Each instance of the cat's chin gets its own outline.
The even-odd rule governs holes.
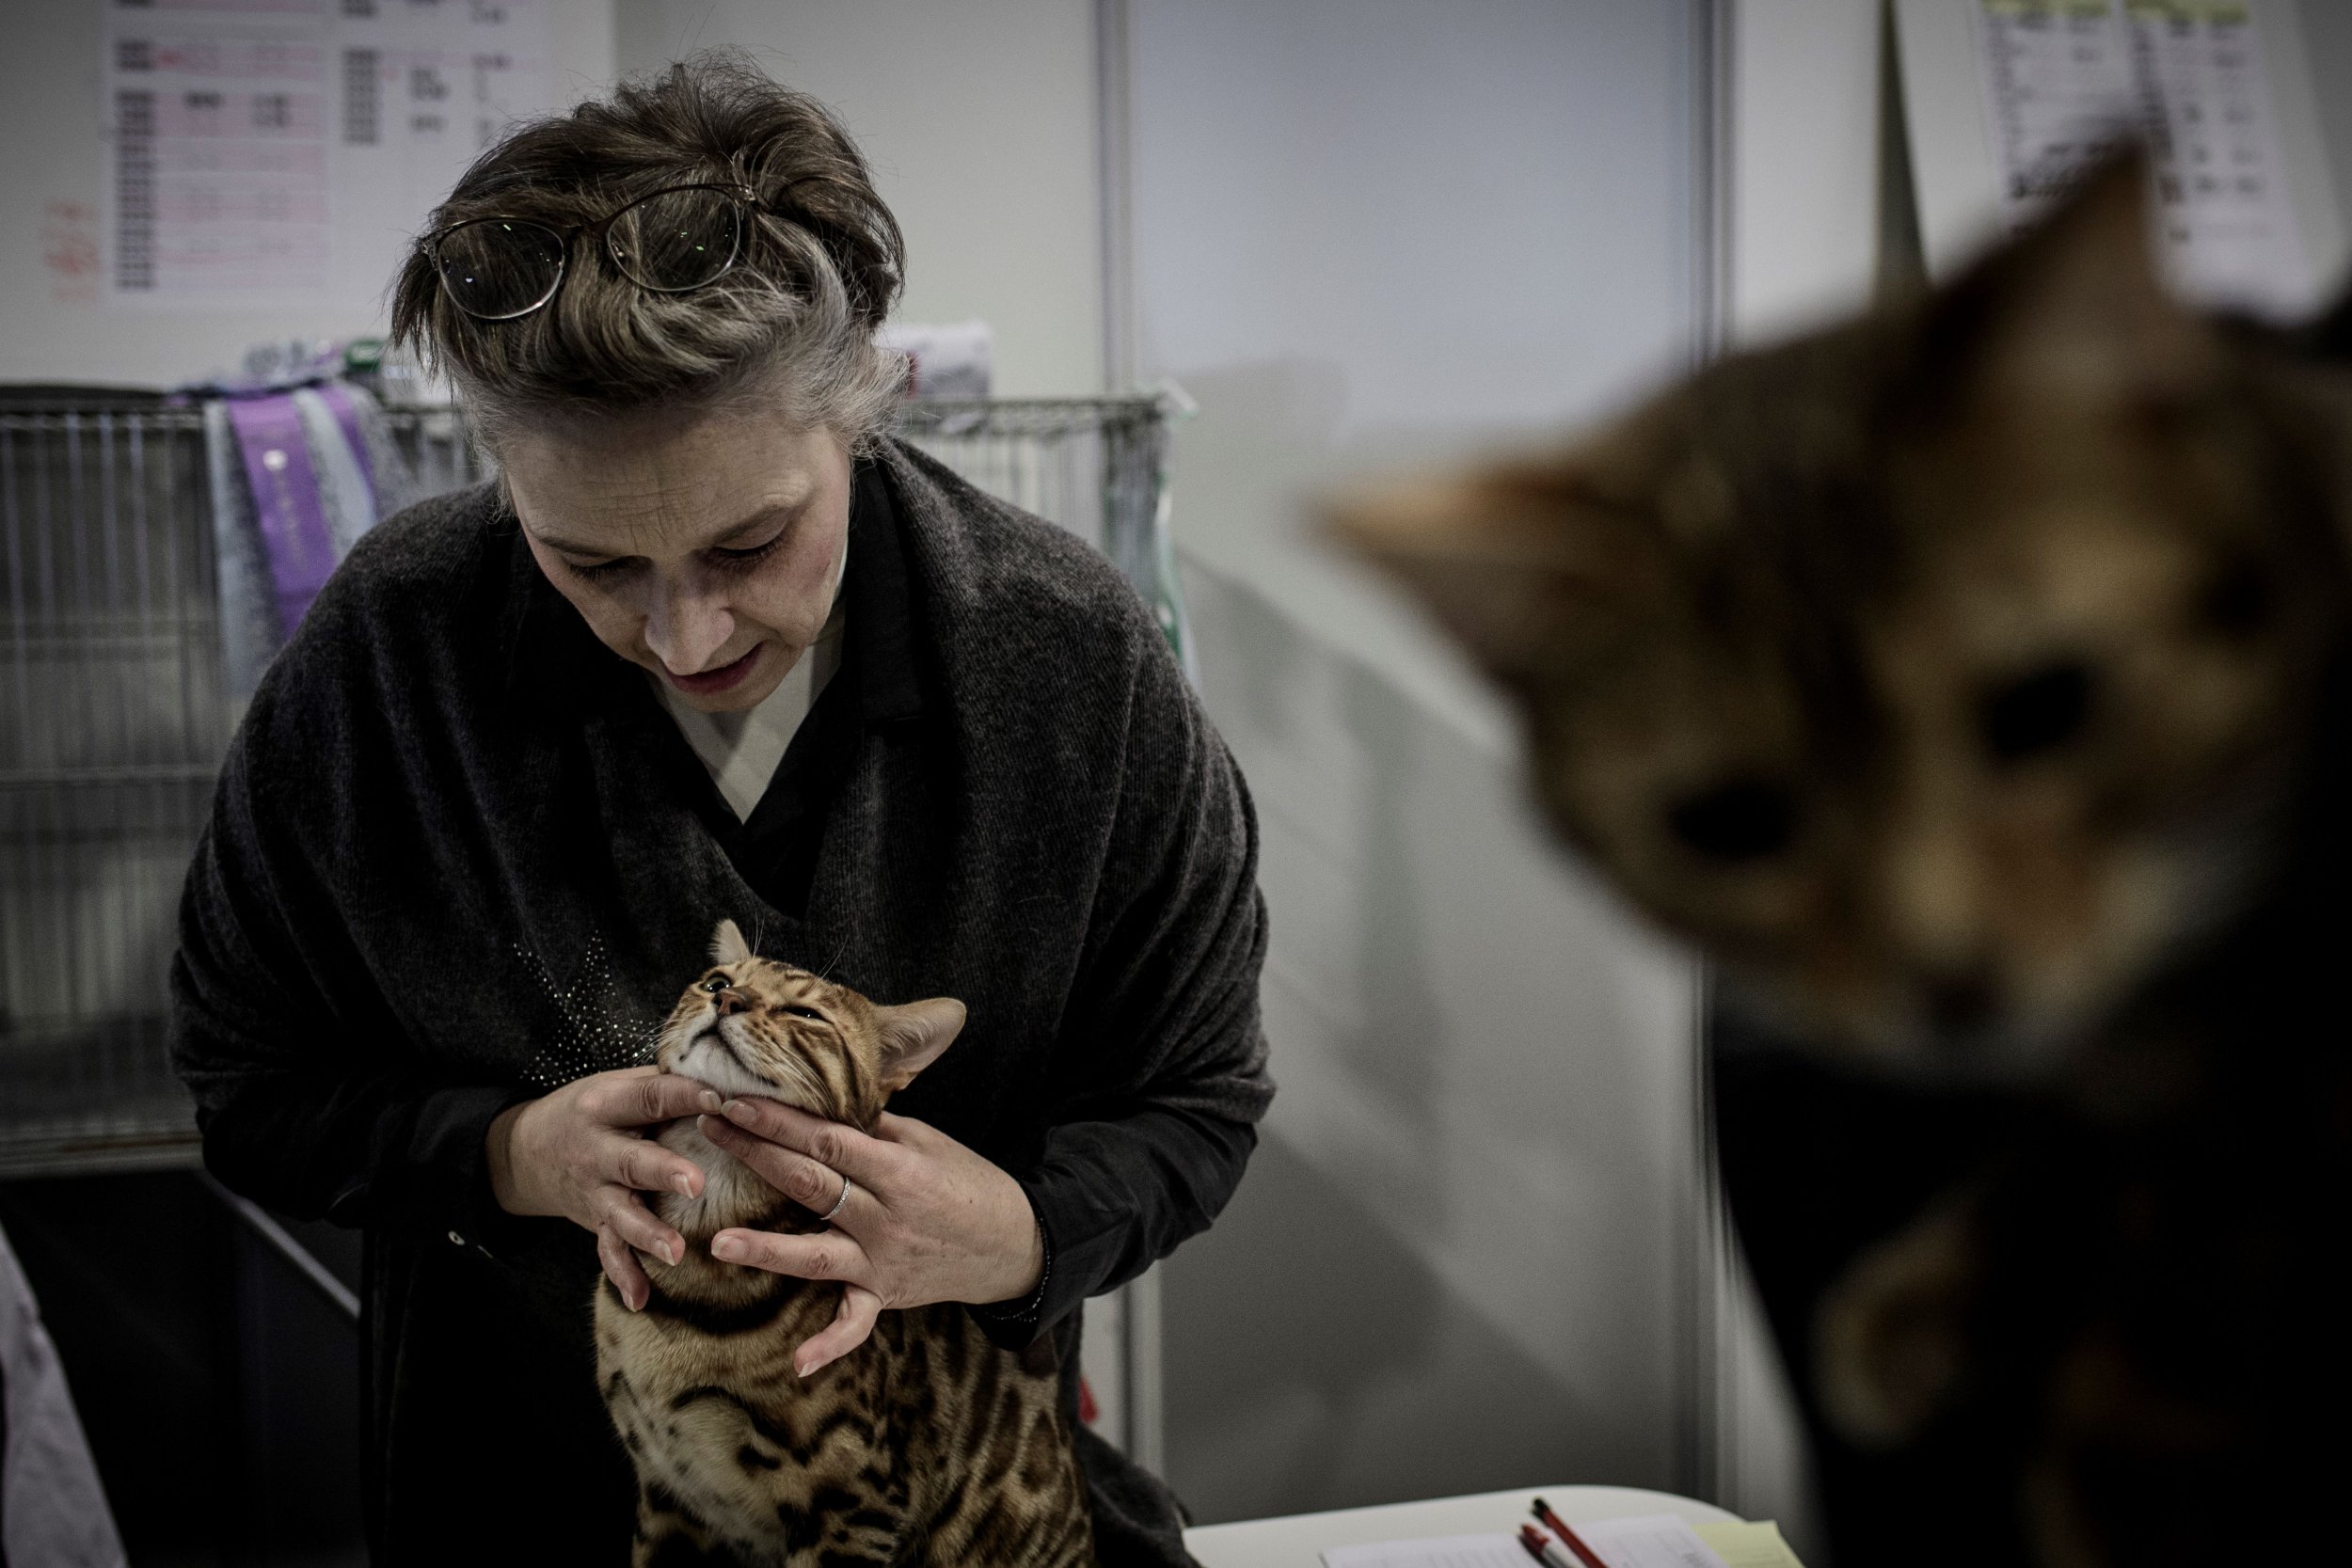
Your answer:
[[[1891,1053],[1899,1068],[1923,1079],[1955,1085],[2000,1088],[2034,1089],[2055,1085],[2065,1078],[2078,1048],[2081,1027],[2020,1018],[2010,1018],[1964,1030],[1921,1028]]]
[[[1724,1010],[1764,1041],[1794,1048],[1865,1073],[1958,1086],[2027,1090],[2058,1085],[2070,1073],[2090,1020],[2047,1018],[2011,1011],[1964,1028],[1938,1027],[1918,1017],[1857,1021],[1826,1017],[1818,1009],[1766,986],[1742,984],[1725,975],[1719,993]]]
[[[685,1039],[666,1046],[660,1053],[659,1064],[664,1070],[703,1083],[728,1099],[744,1096],[766,1098],[820,1116],[827,1114],[811,1101],[804,1085],[777,1083],[751,1070],[716,1035],[707,1029]]]

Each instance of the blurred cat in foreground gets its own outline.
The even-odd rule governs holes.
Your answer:
[[[1775,349],[1727,358],[1563,452],[1369,490],[1335,508],[1335,531],[1403,580],[1518,703],[1535,788],[1552,824],[1651,919],[1700,947],[1765,1031],[1834,1061],[1963,1094],[1996,1085],[2010,1110],[1956,1181],[1847,1259],[1813,1298],[1774,1312],[1822,1441],[1880,1456],[1825,1499],[1847,1563],[1890,1548],[1858,1520],[1886,1497],[1977,1517],[1924,1560],[2122,1565],[2244,1556],[2279,1497],[2340,1477],[2352,1450],[2331,1418],[2348,1380],[2337,1240],[2352,1199],[2352,1083],[2331,977],[2344,945],[2344,667],[2352,613],[2352,375],[2295,336],[2191,312],[2166,293],[2150,256],[2144,166],[2128,159],[2092,177],[2046,224],[1929,296]]]

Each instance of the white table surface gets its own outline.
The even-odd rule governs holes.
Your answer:
[[[1737,1520],[1737,1515],[1695,1499],[1641,1489],[1559,1485],[1192,1528],[1184,1532],[1185,1545],[1205,1568],[1319,1568],[1321,1551],[1333,1546],[1437,1536],[1516,1531],[1521,1523],[1531,1522],[1530,1501],[1540,1495],[1567,1524],[1629,1516],[1672,1513],[1694,1523]]]

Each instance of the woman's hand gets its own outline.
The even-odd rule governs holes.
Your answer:
[[[806,1279],[841,1281],[845,1296],[835,1321],[795,1351],[794,1369],[803,1378],[866,1341],[882,1308],[905,1308],[944,1301],[983,1304],[1018,1299],[1037,1289],[1044,1264],[1042,1243],[1027,1196],[1004,1170],[924,1122],[883,1114],[871,1136],[766,1099],[728,1101],[723,1117],[705,1115],[699,1121],[706,1135],[794,1201],[821,1216],[842,1202],[827,1231],[797,1236],[734,1227],[718,1232],[710,1242],[713,1257]]]
[[[602,1266],[632,1311],[643,1307],[651,1286],[631,1247],[675,1264],[684,1256],[684,1239],[647,1212],[636,1192],[672,1191],[693,1197],[704,1182],[699,1166],[633,1131],[719,1107],[720,1096],[699,1082],[644,1067],[592,1074],[500,1113],[485,1136],[485,1151],[493,1194],[502,1210],[520,1215],[562,1215],[596,1234]]]

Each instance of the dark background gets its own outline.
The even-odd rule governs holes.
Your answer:
[[[65,1370],[129,1558],[135,1568],[210,1568],[214,1565],[335,1568],[365,1562],[359,1497],[361,1374],[358,1325],[198,1173],[177,1171],[0,1181],[0,1222],[26,1274]],[[359,1284],[360,1235],[330,1226],[278,1222],[355,1293]]]

